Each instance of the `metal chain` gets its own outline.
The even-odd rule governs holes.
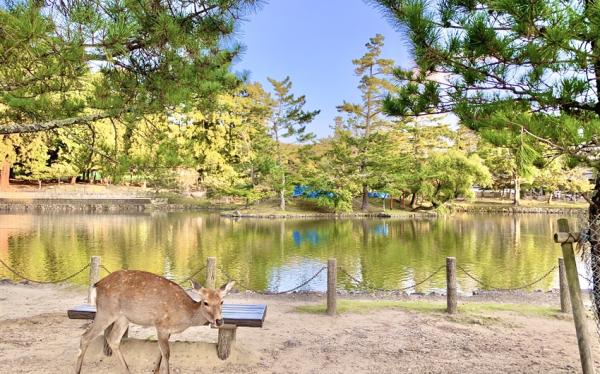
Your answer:
[[[221,267],[218,267],[219,269],[227,279],[231,281],[231,280],[235,281],[237,285],[246,290],[253,291],[251,292],[272,295],[277,295],[289,293],[297,290],[305,286],[315,279],[322,272],[327,269],[327,267],[323,267],[317,271],[314,275],[304,282],[297,286],[288,290],[276,292],[261,291],[248,287],[229,275],[226,270]]]
[[[25,276],[14,269],[8,265],[2,260],[0,258],[0,263],[7,269],[15,275],[20,278],[28,281],[33,283],[44,284],[51,284],[62,283],[71,279],[78,275],[88,268],[91,265],[88,263],[78,271],[64,278],[58,280],[52,281],[40,281],[31,279]]]
[[[455,266],[462,271],[470,278],[476,282],[481,285],[489,291],[515,291],[525,289],[530,287],[540,282],[546,278],[558,268],[558,266],[554,266],[543,275],[535,280],[531,282],[521,286],[509,288],[498,288],[492,287],[474,276],[466,270],[460,265]]]
[[[368,290],[371,290],[383,292],[404,291],[414,288],[428,281],[436,275],[443,269],[445,268],[445,265],[442,265],[432,273],[428,276],[422,280],[410,286],[396,289],[387,289],[379,288],[371,286],[364,281],[359,280],[353,276],[343,268],[339,267],[338,269],[345,275],[355,282],[359,287],[361,286]]]
[[[180,284],[185,283],[191,280],[197,276],[200,272],[206,268],[206,265],[205,265],[201,267],[189,276],[178,283]]]
[[[586,275],[584,275],[580,273],[578,273],[579,277],[583,278],[585,280],[589,283],[593,285],[593,280],[591,279]]]

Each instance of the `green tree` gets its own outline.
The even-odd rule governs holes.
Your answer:
[[[451,140],[454,134],[446,123],[445,124],[439,116],[432,116],[428,118],[421,118],[409,121],[399,126],[399,131],[395,131],[395,140],[400,153],[404,155],[406,159],[406,164],[399,188],[411,194],[410,208],[414,209],[417,208],[418,197],[424,186],[425,180],[424,170],[429,158],[434,154],[438,152],[444,152],[451,148],[452,144]]]
[[[92,122],[104,118],[130,117],[136,118],[149,113],[165,113],[174,108],[194,109],[199,106],[209,108],[215,95],[238,85],[239,79],[228,69],[240,46],[227,47],[222,41],[233,33],[239,19],[256,5],[256,0],[231,0],[223,1],[203,0],[158,2],[151,0],[132,2],[86,0],[71,2],[21,0],[0,3],[0,53],[3,58],[0,70],[0,135],[5,134],[41,131]],[[6,180],[8,158],[4,157],[2,181]]]
[[[451,0],[436,2],[425,0],[374,0],[376,4],[392,22],[404,30],[411,42],[418,74],[397,69],[396,76],[403,82],[386,103],[387,110],[394,115],[416,114],[453,111],[469,127],[479,130],[496,130],[509,131],[514,135],[523,134],[581,163],[600,169],[598,150],[600,146],[600,35],[600,2],[583,0],[569,1],[473,1]],[[589,215],[592,266],[595,270],[593,277],[596,310],[600,311],[600,178],[596,178],[595,191],[591,199]]]
[[[382,103],[386,90],[391,89],[392,85],[389,80],[394,66],[394,60],[380,58],[384,44],[384,37],[378,33],[366,43],[367,52],[361,57],[352,61],[355,66],[355,74],[360,77],[359,89],[361,93],[362,103],[353,103],[345,102],[338,107],[338,111],[347,115],[345,126],[351,136],[341,138],[348,140],[356,151],[356,157],[359,164],[358,176],[361,178],[362,194],[361,210],[367,211],[369,207],[368,194],[372,186],[377,183],[382,174],[378,163],[371,156],[380,154],[377,149],[385,146],[386,136],[382,134],[390,129],[392,123],[382,115],[383,107]]]
[[[551,159],[551,160],[537,169],[532,182],[532,187],[542,189],[547,195],[547,202],[550,203],[554,192],[558,190],[580,194],[586,196],[591,191],[593,187],[585,176],[585,170],[581,167],[570,168],[568,164],[568,159],[564,156],[560,156]]]
[[[509,173],[514,192],[513,201],[513,205],[520,205],[521,195],[521,186],[523,182],[530,181],[536,170],[534,164],[540,159],[541,155],[538,149],[540,144],[534,139],[525,136],[524,131],[516,133],[510,129],[482,129],[480,132],[483,138],[496,147],[505,149],[508,151],[506,155],[510,161],[509,165],[511,166]]]
[[[422,187],[421,192],[425,198],[432,202],[433,207],[437,207],[459,196],[468,197],[473,197],[472,187],[476,184],[483,187],[488,186],[491,182],[491,176],[487,168],[477,154],[474,154],[468,157],[461,153],[452,150],[447,152],[434,154],[429,158],[424,166],[423,175],[424,182]]]
[[[320,112],[320,110],[310,111],[303,110],[306,103],[306,97],[303,95],[296,97],[291,93],[292,87],[291,77],[286,77],[282,82],[268,77],[274,92],[271,102],[270,134],[275,143],[276,164],[272,171],[273,181],[273,185],[279,194],[280,206],[280,210],[285,210],[285,194],[287,187],[286,175],[287,171],[288,157],[281,144],[282,140],[292,137],[299,143],[305,142],[314,138],[314,134],[306,131],[306,125],[312,121]]]

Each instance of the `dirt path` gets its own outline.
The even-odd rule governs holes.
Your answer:
[[[174,373],[466,373],[580,373],[576,339],[572,321],[568,319],[529,317],[507,312],[488,314],[466,318],[389,309],[363,314],[352,313],[331,317],[296,312],[296,306],[319,301],[313,297],[304,298],[233,295],[229,302],[262,302],[268,304],[267,320],[263,329],[238,328],[237,344],[229,361],[219,361],[215,354],[216,330],[205,327],[194,328],[172,338],[171,367]],[[86,292],[81,288],[16,285],[0,284],[0,373],[67,373],[72,371],[81,333],[87,325],[86,321],[66,319],[66,308],[84,300]],[[135,338],[124,343],[123,351],[133,373],[149,373],[159,353],[152,330],[133,326],[129,336]],[[83,373],[120,373],[116,358],[102,356],[99,338],[87,353]],[[594,335],[594,355],[600,368],[600,348]]]

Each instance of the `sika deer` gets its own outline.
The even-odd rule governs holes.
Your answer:
[[[234,282],[229,282],[217,290],[205,288],[192,280],[193,290],[198,293],[201,299],[197,303],[177,284],[157,275],[142,271],[121,270],[111,274],[95,284],[97,312],[93,323],[82,336],[76,366],[76,373],[80,373],[84,355],[90,341],[102,334],[107,327],[114,323],[112,331],[106,339],[110,347],[120,361],[125,372],[130,373],[120,349],[121,339],[128,327],[129,322],[144,326],[152,326],[156,327],[160,356],[154,370],[155,374],[160,371],[161,360],[164,360],[167,374],[169,373],[169,358],[170,354],[168,341],[172,333],[179,333],[191,326],[203,325],[209,323],[217,327],[223,324],[221,309],[223,297],[229,292]]]

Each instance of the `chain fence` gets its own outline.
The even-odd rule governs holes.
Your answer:
[[[579,274],[581,278],[587,281],[590,288],[590,293],[591,305],[596,325],[596,332],[600,338],[600,216],[596,216],[594,220],[590,219],[589,212],[583,212],[577,215],[576,227],[572,231],[579,231],[580,235],[576,247],[576,253],[581,259],[583,267]]]
[[[57,280],[49,281],[35,280],[25,276],[7,264],[0,258],[0,263],[9,271],[17,277],[32,283],[43,284],[53,284],[62,283],[67,281],[77,276],[90,267],[90,263],[86,264],[79,270],[66,277]]]
[[[354,287],[367,291],[388,292],[403,292],[417,287],[429,281],[446,268],[444,264],[423,279],[405,287],[390,289],[377,287],[366,281],[357,278],[345,269],[341,267],[336,268],[340,274],[346,277],[354,283]],[[291,293],[300,290],[316,279],[327,267],[323,266],[307,279],[296,286],[292,288],[281,291],[268,291],[255,289],[229,274],[225,268],[218,266],[217,268],[228,281],[235,281],[237,287],[259,294],[276,295]],[[478,278],[460,265],[456,265],[457,269],[463,272],[466,276],[474,281],[487,291],[514,291],[526,289],[531,287],[545,279],[557,270],[558,266],[554,266],[541,276],[532,281],[522,285],[508,288],[500,287],[494,287]],[[49,281],[34,280],[25,276],[10,266],[0,259],[0,263],[7,269],[17,277],[33,283],[44,284],[53,284],[65,282],[77,276],[90,267],[90,262],[77,271],[66,277],[57,280]],[[206,269],[206,265],[200,267],[189,276],[176,283],[183,285],[195,278],[204,270]],[[113,272],[104,265],[100,265],[101,269],[110,274]],[[581,274],[581,277],[592,283],[592,277]]]
[[[177,283],[181,285],[187,283],[198,276],[199,273],[206,269],[206,265],[204,265],[199,268],[189,276],[184,279],[180,282]]]
[[[282,291],[277,291],[277,292],[257,290],[250,287],[231,276],[228,273],[223,267],[219,266],[218,268],[228,281],[235,281],[237,286],[249,291],[256,293],[270,295],[278,295],[290,293],[298,290],[308,285],[315,279],[324,271],[328,268],[323,266],[309,278],[293,288]]]
[[[341,274],[342,274],[349,278],[355,285],[355,287],[369,291],[388,292],[400,292],[415,288],[423,284],[431,279],[439,273],[446,266],[442,265],[431,274],[420,281],[416,282],[412,285],[396,289],[389,289],[379,288],[374,286],[363,280],[359,280],[343,268],[337,267]]]
[[[468,271],[461,265],[456,265],[457,269],[463,272],[466,276],[474,281],[481,286],[487,291],[509,292],[513,291],[517,291],[527,289],[543,281],[557,270],[559,266],[554,266],[542,275],[534,280],[525,284],[513,287],[506,288],[504,287],[495,287],[481,280]]]

